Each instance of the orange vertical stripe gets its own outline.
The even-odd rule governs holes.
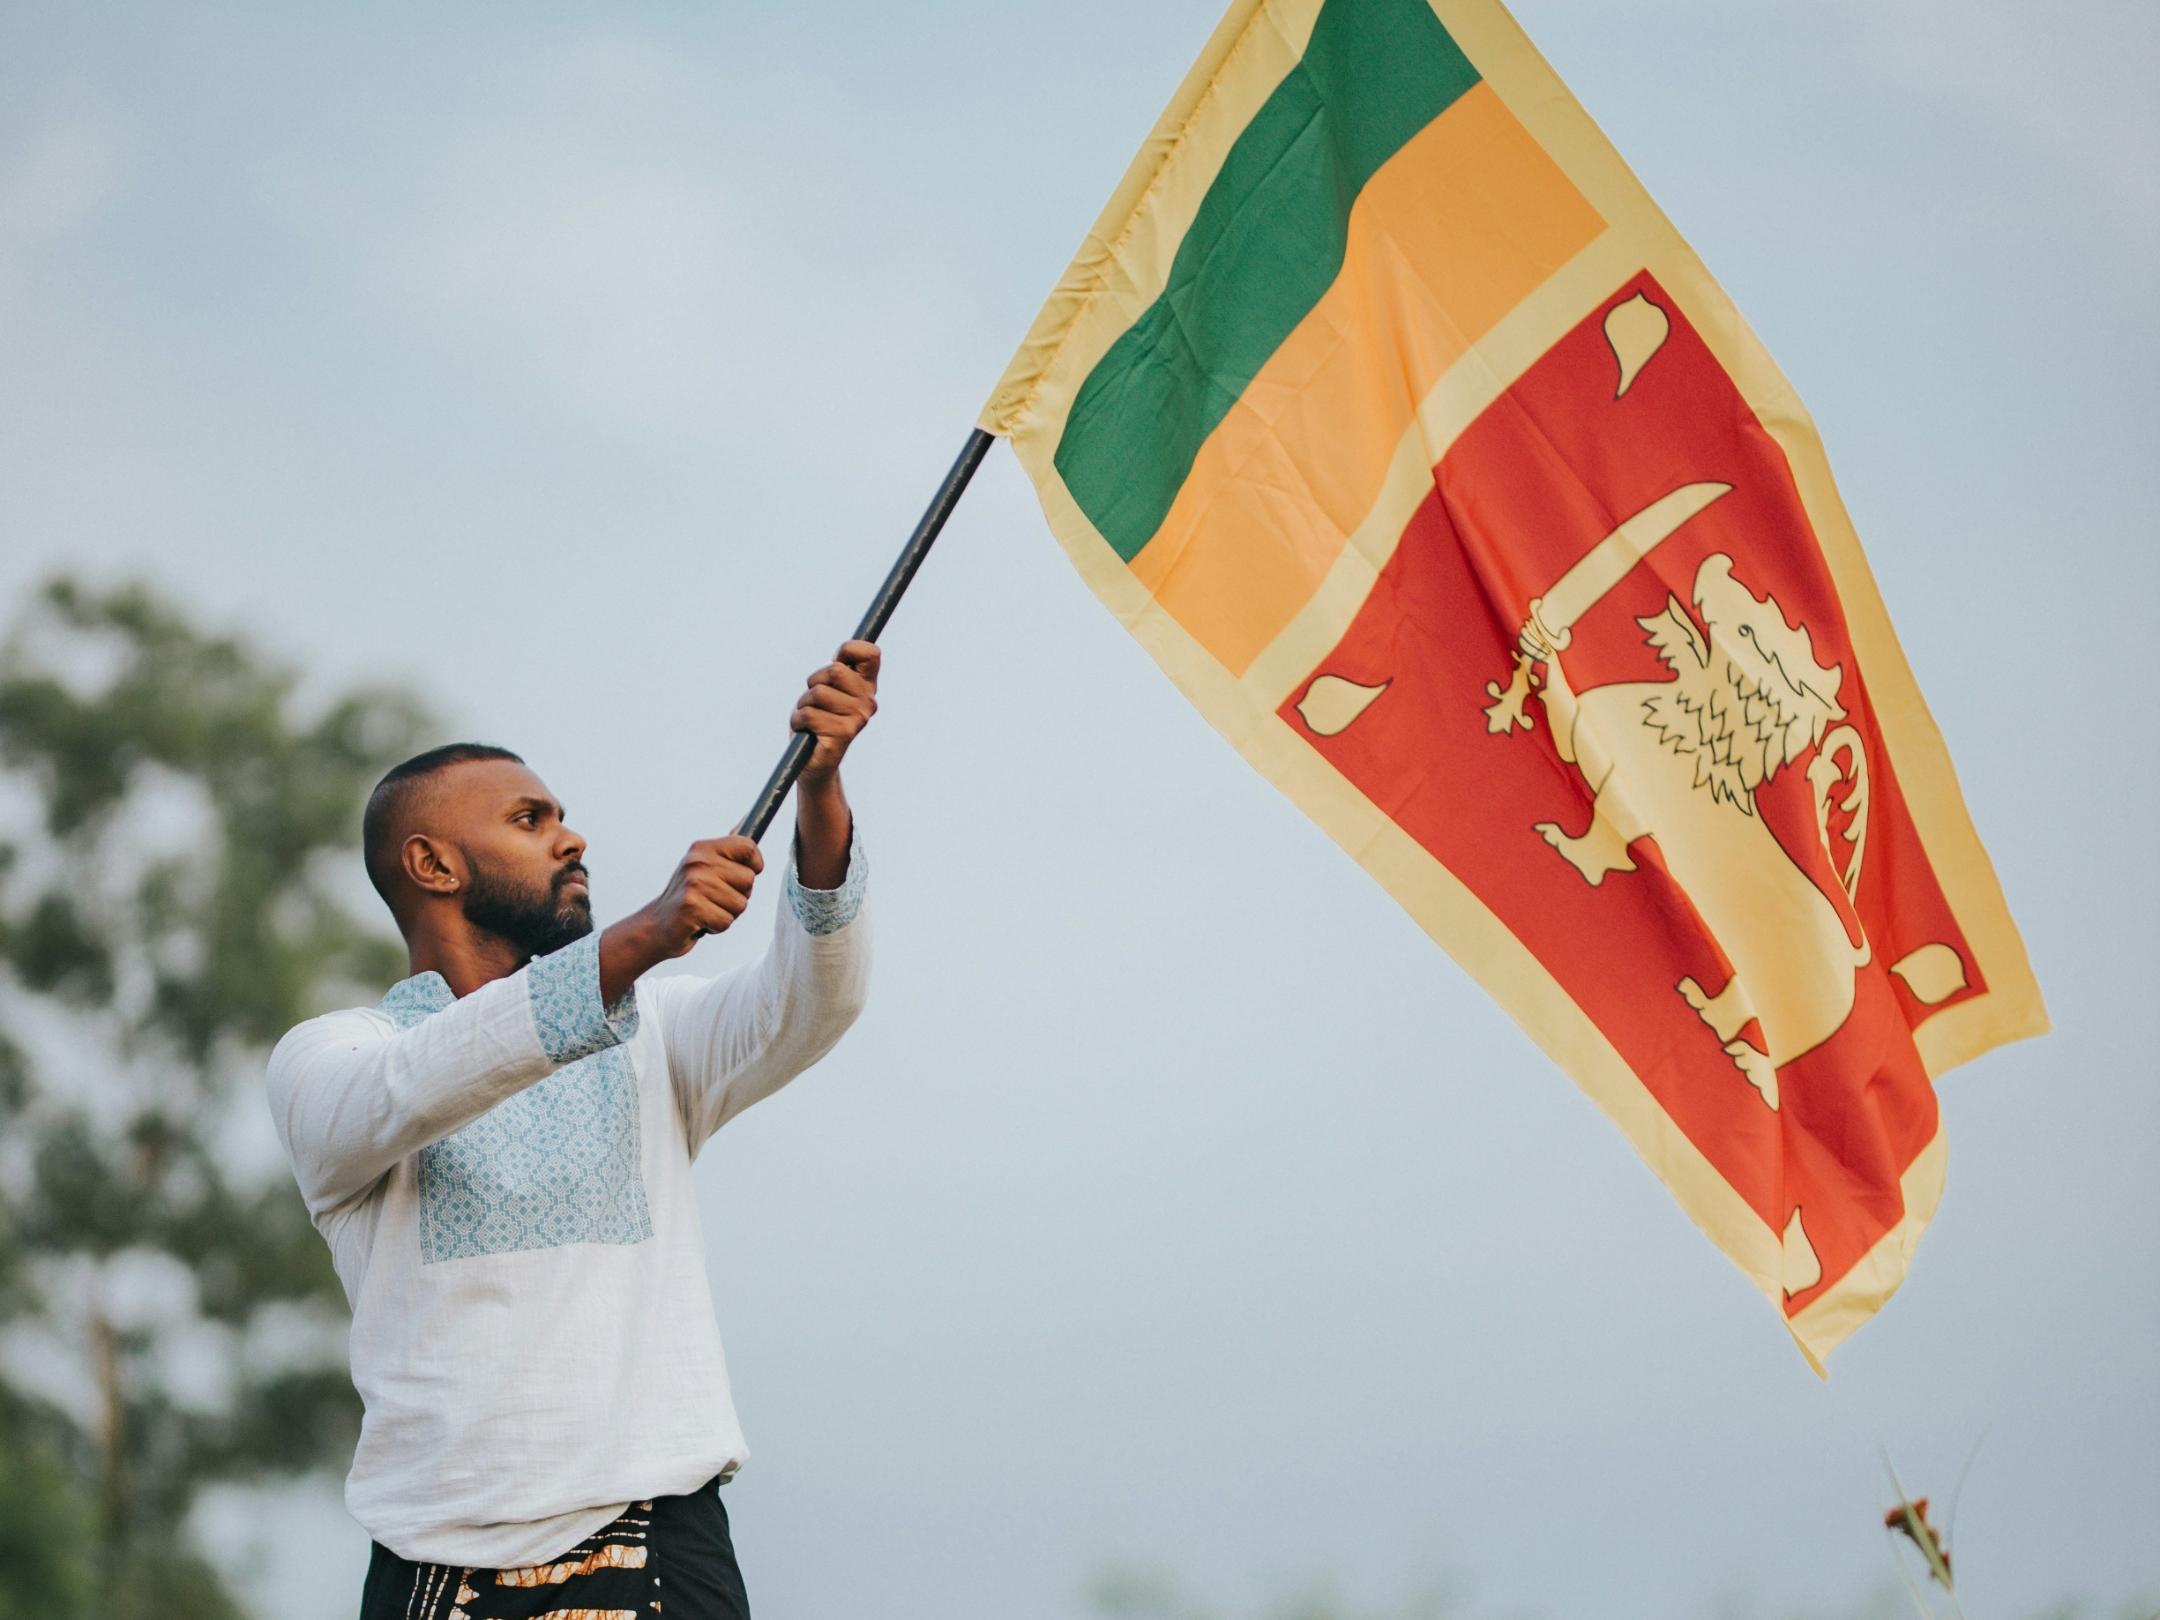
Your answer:
[[[1397,446],[1433,384],[1495,323],[1598,234],[1603,222],[1486,84],[1449,106],[1372,177],[1353,206],[1345,265],[1335,283],[1268,362],[1203,447],[1160,530],[1130,566],[1167,610],[1234,674],[1241,674],[1310,597],[1375,499]]]

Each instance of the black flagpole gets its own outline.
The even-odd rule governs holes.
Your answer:
[[[972,431],[850,639],[874,641],[880,637],[892,614],[994,440],[992,435],[979,428]],[[807,732],[796,733],[738,829],[755,841],[761,840],[787,794],[810,759],[817,739]]]

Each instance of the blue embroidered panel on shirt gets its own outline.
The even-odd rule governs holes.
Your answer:
[[[649,1239],[653,1230],[642,1180],[637,1077],[625,1038],[637,1027],[633,998],[627,995],[603,1016],[598,1005],[597,946],[582,941],[527,968],[536,1022],[550,1056],[571,1056],[555,1073],[509,1097],[457,1132],[422,1149],[418,1156],[422,1263],[588,1243],[629,1245]],[[399,983],[380,1006],[404,1029],[451,1004],[452,997],[442,976],[430,971]],[[590,999],[578,1007],[579,989]]]

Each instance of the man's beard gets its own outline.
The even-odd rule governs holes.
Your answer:
[[[463,916],[476,928],[495,935],[529,958],[547,955],[587,935],[593,928],[590,903],[585,894],[564,898],[561,892],[571,877],[584,875],[582,866],[574,862],[557,873],[548,889],[537,894],[519,888],[467,855],[472,877],[463,904]]]

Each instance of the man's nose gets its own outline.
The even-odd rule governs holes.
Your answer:
[[[575,860],[581,860],[586,847],[586,841],[579,834],[565,826],[558,842],[558,859],[566,863]]]

